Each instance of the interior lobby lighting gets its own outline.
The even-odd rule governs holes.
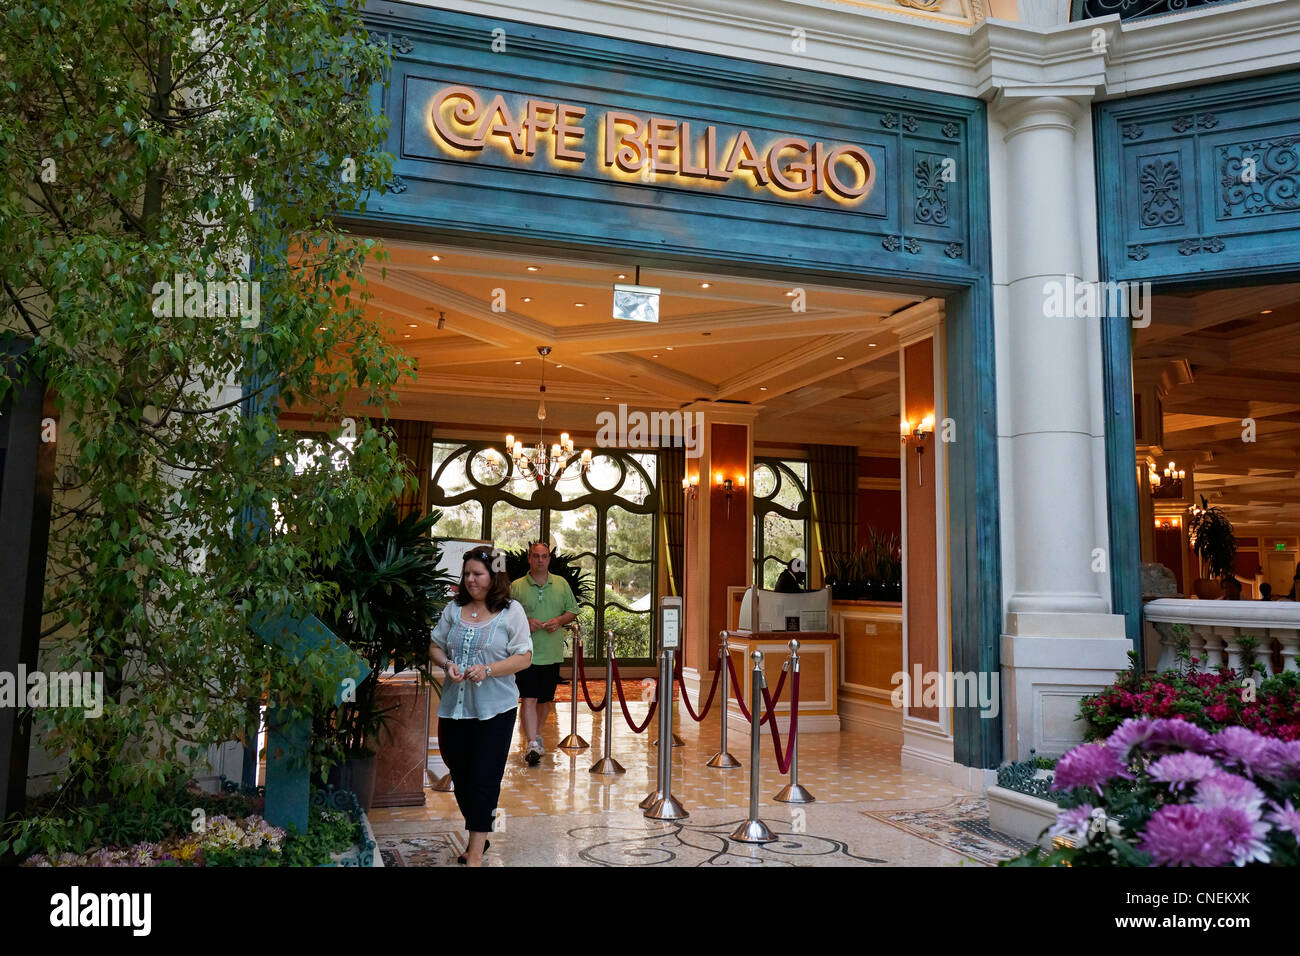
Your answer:
[[[700,289],[706,289],[710,288],[710,282],[700,282]]]
[[[411,328],[416,328],[418,327],[417,323],[408,323],[408,327]]]
[[[868,347],[873,348],[877,347],[877,343],[871,342],[872,343],[868,343]]]
[[[435,262],[437,262],[441,261],[440,255],[436,255],[436,254],[431,256],[431,260]]]
[[[575,307],[580,308],[585,307],[585,303],[583,302],[575,302],[574,305]]]
[[[540,271],[539,267],[529,265],[531,266],[526,267],[528,271],[532,272],[536,272]]]
[[[524,297],[522,301],[526,303],[530,303],[533,299],[530,297]]]
[[[534,481],[542,488],[553,487],[566,477],[565,473],[573,463],[579,464],[577,476],[590,470],[592,459],[591,449],[584,449],[580,456],[575,454],[575,445],[568,432],[561,433],[558,442],[552,443],[548,452],[544,437],[543,423],[546,419],[545,394],[545,359],[552,350],[550,346],[539,346],[537,350],[542,360],[542,370],[537,413],[538,427],[538,440],[536,446],[526,447],[510,433],[506,437],[506,454],[512,462],[515,472],[524,479]]]
[[[760,391],[766,391],[768,387],[764,386],[760,386]]]
[[[910,420],[905,419],[901,421],[900,428],[901,443],[905,446],[910,443],[915,446],[918,459],[918,486],[923,486],[923,473],[921,465],[926,439],[933,434],[934,426],[934,419],[933,414],[928,414],[922,418],[920,422],[914,425]]]
[[[1264,315],[1272,314],[1273,310],[1269,309],[1267,310],[1262,310],[1259,314]]]
[[[835,356],[836,360],[842,361],[845,360],[845,356],[839,355]]]

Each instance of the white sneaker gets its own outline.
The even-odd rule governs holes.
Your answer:
[[[533,744],[540,754],[544,755],[547,752],[543,742],[543,739],[540,734],[533,742]]]
[[[532,766],[536,766],[540,761],[542,755],[542,751],[536,742],[530,742],[524,758],[527,765]]]

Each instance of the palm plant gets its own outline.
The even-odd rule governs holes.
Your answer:
[[[568,583],[577,601],[582,602],[590,599],[593,592],[593,586],[591,574],[583,569],[575,556],[557,550],[551,553],[549,572],[562,578]],[[527,548],[505,552],[506,562],[506,572],[512,582],[530,573]]]
[[[357,528],[329,566],[318,569],[320,579],[337,587],[337,597],[326,617],[334,632],[369,664],[370,674],[355,688],[354,699],[317,715],[317,736],[336,759],[370,756],[375,752],[386,714],[375,706],[379,675],[391,664],[397,671],[414,668],[431,684],[428,654],[430,631],[446,604],[452,579],[439,568],[440,543],[430,536],[430,530],[442,516],[438,510],[423,516],[413,513],[399,519],[396,508],[391,506],[374,526],[364,532]]]
[[[1206,497],[1201,495],[1201,508],[1194,509],[1187,526],[1194,550],[1205,564],[1209,575],[1222,581],[1234,575],[1237,545],[1231,522],[1221,508],[1209,506]]]

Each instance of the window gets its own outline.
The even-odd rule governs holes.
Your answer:
[[[556,489],[539,489],[536,484],[514,474],[512,464],[487,442],[434,442],[430,504],[444,513],[434,531],[435,536],[484,539],[505,550],[524,549],[531,540],[553,538],[556,549],[584,570],[591,585],[590,593],[578,596],[585,660],[604,660],[604,642],[592,638],[613,629],[619,659],[633,664],[652,663],[656,650],[655,620],[657,568],[657,495],[658,457],[656,453],[629,453],[607,449],[595,453],[589,473],[566,478]]]
[[[808,464],[805,460],[782,459],[756,457],[753,478],[755,532],[754,537],[755,554],[760,558],[762,566],[762,588],[772,589],[781,572],[791,558],[800,558],[806,565],[809,551],[811,510],[808,492]],[[809,581],[805,576],[804,587],[808,587]]]

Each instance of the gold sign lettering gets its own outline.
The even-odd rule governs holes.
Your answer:
[[[714,124],[697,131],[688,121],[610,110],[599,117],[602,128],[599,168],[620,180],[639,175],[650,181],[659,177],[685,185],[694,179],[724,183],[740,177],[783,198],[827,196],[844,203],[855,203],[871,193],[876,177],[874,162],[865,147],[853,144],[828,145],[794,136],[780,137],[760,149],[749,131],[741,128],[724,145]],[[485,96],[466,86],[448,86],[436,92],[430,104],[431,135],[451,152],[478,151],[495,144],[511,156],[531,161],[540,154],[558,163],[583,163],[588,159],[583,147],[587,107],[529,98],[516,116],[502,94],[493,95],[485,104]]]

